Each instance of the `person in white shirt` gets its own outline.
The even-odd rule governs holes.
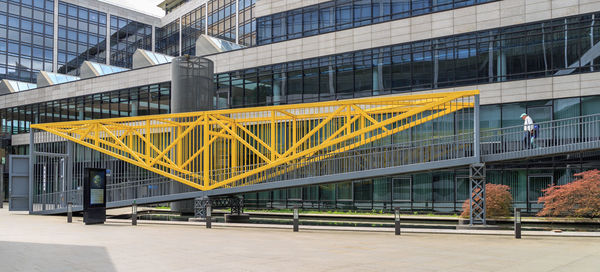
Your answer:
[[[532,138],[534,131],[534,124],[532,118],[525,113],[522,113],[520,117],[524,120],[523,131],[524,129],[524,146],[528,149],[531,145]]]

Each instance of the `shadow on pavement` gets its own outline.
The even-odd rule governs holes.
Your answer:
[[[105,247],[51,244],[12,242],[0,241],[0,270],[5,271],[108,271],[116,271]]]

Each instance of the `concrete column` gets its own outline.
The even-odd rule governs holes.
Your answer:
[[[152,25],[152,52],[156,52],[156,26]]]
[[[54,14],[53,37],[53,61],[52,72],[58,72],[58,2],[60,1],[54,1]]]
[[[178,34],[179,34],[178,38],[179,44],[178,42],[179,48],[179,56],[182,56],[182,17],[179,17],[179,29]]]
[[[208,35],[208,0],[205,4],[205,35]]]
[[[105,13],[107,17],[106,22],[107,20],[106,29],[106,63],[107,65],[111,65],[111,30],[110,32],[111,26],[111,22],[110,18],[111,16],[110,12]]]
[[[178,113],[213,110],[213,100],[215,93],[213,80],[214,72],[214,64],[210,60],[198,57],[189,56],[191,57],[180,57],[173,59],[171,66],[172,81],[171,90],[171,113]],[[194,200],[186,200],[171,203],[171,210],[184,213],[192,213],[194,210]],[[193,189],[190,187],[174,181],[171,185],[171,194],[188,192]]]
[[[236,20],[236,30],[235,34],[236,36],[235,43],[238,44],[239,44],[239,1],[236,0],[235,2],[236,10],[236,16],[235,14]]]

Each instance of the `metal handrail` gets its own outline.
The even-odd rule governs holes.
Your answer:
[[[600,140],[600,114],[588,115],[541,122],[533,124],[539,126],[538,133],[533,142],[525,140],[529,135],[523,129],[523,125],[492,129],[481,131],[481,135],[482,155],[489,155],[506,153],[518,151],[533,150],[533,151],[556,147],[565,146],[573,144],[595,142]]]

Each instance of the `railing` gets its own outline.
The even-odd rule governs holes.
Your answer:
[[[170,195],[173,181],[163,177],[135,180],[113,184],[108,184],[106,192],[107,202],[113,202],[125,200],[132,200],[142,198],[148,198],[158,196]],[[33,212],[47,211],[61,209],[66,209],[68,201],[72,203],[75,210],[82,209],[83,205],[83,187],[71,190],[48,193],[40,193],[34,194],[33,203]]]
[[[314,156],[303,162],[287,165],[283,165],[269,169],[261,173],[240,181],[239,186],[253,184],[308,178],[316,178],[339,174],[349,174],[357,172],[403,166],[407,166],[424,163],[436,162],[473,157],[473,133],[456,135],[387,145],[377,145],[351,150],[331,156],[325,155]],[[233,187],[238,186],[236,183]]]
[[[526,131],[525,132],[522,125],[481,131],[481,146],[482,158],[485,160],[498,160],[536,156],[595,148],[600,144],[600,114],[583,116],[536,123],[534,124],[540,126],[536,137],[532,143]]]

